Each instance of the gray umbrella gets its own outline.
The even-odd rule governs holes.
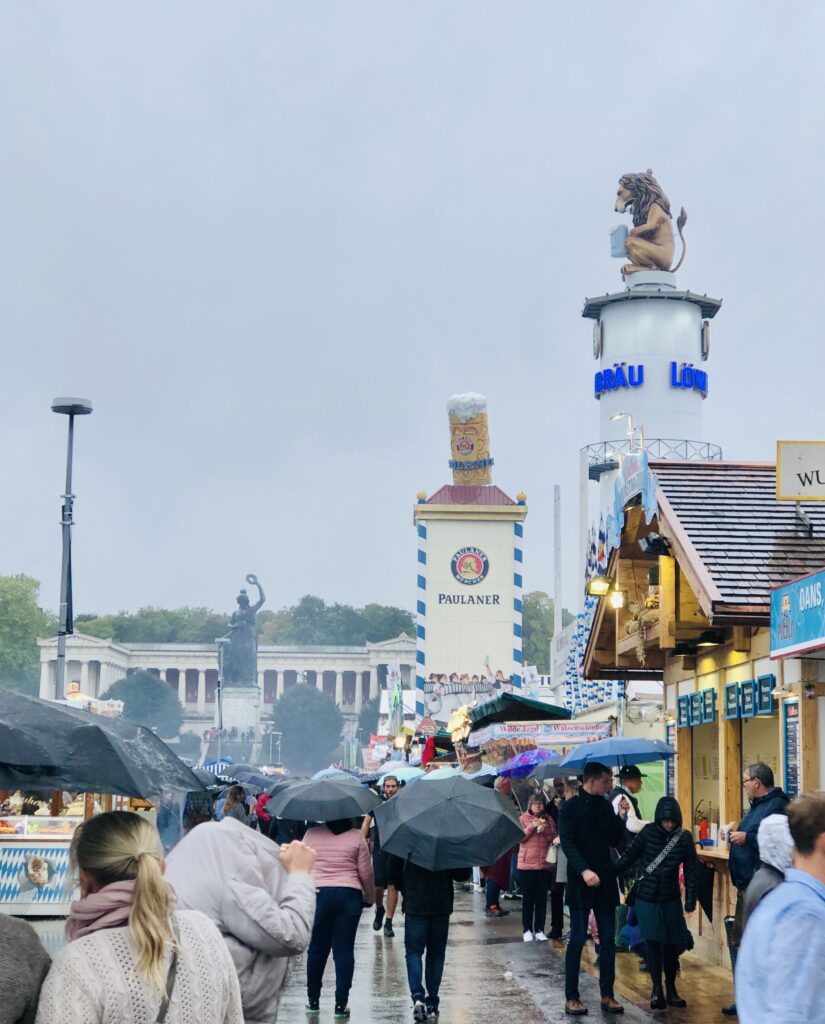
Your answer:
[[[3,728],[0,750],[0,788],[63,789],[147,797],[157,796],[164,790],[184,792],[202,790],[201,783],[168,746],[151,731],[128,721],[110,718],[0,688],[0,724]]]
[[[396,796],[376,809],[375,818],[380,835],[382,852],[391,853],[429,870],[444,870],[492,864],[520,841],[524,834],[513,805],[496,791],[483,788],[466,779],[457,777],[435,781],[428,785],[421,783],[406,787]]]
[[[354,779],[343,776],[294,783],[273,796],[266,806],[266,810],[271,816],[290,820],[322,822],[361,816],[382,802],[378,796]]]

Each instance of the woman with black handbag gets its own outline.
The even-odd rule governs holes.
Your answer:
[[[693,945],[692,936],[687,927],[682,905],[678,868],[683,865],[685,884],[685,911],[690,915],[696,908],[697,858],[691,834],[682,827],[682,814],[678,802],[670,797],[663,797],[657,804],[654,822],[645,826],[614,866],[619,876],[638,861],[637,874],[625,900],[628,904],[635,905],[640,927],[646,946],[646,959],[652,980],[651,1009],[663,1009],[667,1006],[683,1007],[687,1004],[678,994],[675,984],[679,955]],[[664,967],[665,992],[662,988],[662,971]]]

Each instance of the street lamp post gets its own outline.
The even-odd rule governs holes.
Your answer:
[[[90,400],[76,397],[64,397],[54,399],[51,405],[52,412],[69,416],[68,429],[66,481],[61,514],[62,554],[55,696],[59,701],[65,698],[65,670],[66,636],[73,633],[72,583],[71,554],[71,528],[73,524],[73,501],[72,484],[74,421],[75,416],[91,414],[93,406]]]

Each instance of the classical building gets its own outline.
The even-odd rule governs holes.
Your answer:
[[[90,697],[98,697],[115,681],[141,670],[156,675],[173,689],[184,709],[184,730],[199,732],[215,723],[218,676],[217,645],[212,643],[155,644],[141,643],[120,643],[79,633],[67,637],[66,664],[66,690],[73,686]],[[359,646],[259,646],[258,651],[258,683],[262,718],[269,713],[276,699],[300,681],[316,687],[333,697],[345,717],[354,718],[366,702],[379,694],[386,685],[388,666],[398,663],[405,687],[410,687],[414,679],[416,640],[403,633],[395,639]],[[40,697],[55,698],[57,638],[38,640],[41,665]]]

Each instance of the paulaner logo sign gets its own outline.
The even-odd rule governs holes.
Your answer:
[[[451,568],[454,578],[460,583],[471,586],[481,583],[487,576],[489,569],[489,562],[486,554],[480,549],[476,547],[465,547],[458,550],[451,559]]]

